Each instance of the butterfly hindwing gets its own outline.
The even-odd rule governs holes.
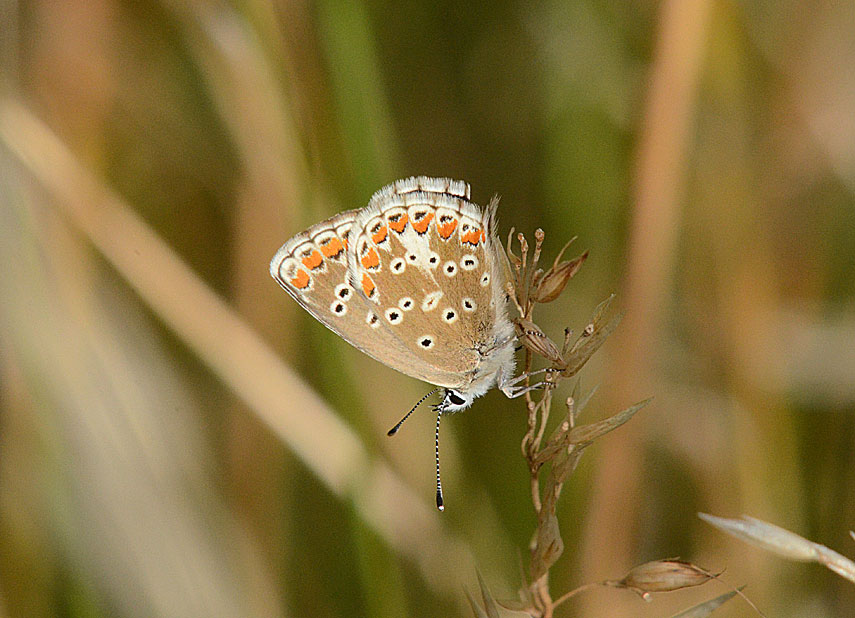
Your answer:
[[[382,362],[398,370],[431,383],[452,388],[463,388],[472,379],[494,342],[493,327],[504,313],[504,298],[499,277],[493,278],[500,271],[493,232],[493,206],[485,213],[469,201],[469,187],[465,182],[421,177],[398,182],[379,191],[354,221],[348,255],[348,278],[357,293],[374,306],[381,319],[381,330],[400,342],[395,353],[384,354]]]

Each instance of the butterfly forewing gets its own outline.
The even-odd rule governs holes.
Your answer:
[[[337,215],[310,228],[287,241],[276,254],[270,264],[271,275],[294,299],[318,320],[354,346],[369,353],[377,336],[381,316],[375,312],[369,313],[367,303],[348,282],[347,271],[347,257],[352,225],[359,211],[351,210]],[[393,350],[399,343],[391,340],[388,344]]]

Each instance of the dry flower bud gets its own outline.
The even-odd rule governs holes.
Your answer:
[[[652,592],[668,592],[703,584],[712,579],[712,575],[689,563],[673,560],[662,560],[649,562],[633,568],[619,583],[623,586],[643,593]]]
[[[523,318],[520,318],[515,321],[518,338],[522,344],[535,353],[557,364],[563,366],[560,352],[557,347],[551,340],[537,325],[530,321]]]
[[[558,263],[557,261],[543,276],[538,283],[535,289],[532,297],[535,302],[546,303],[553,301],[559,296],[569,281],[578,271],[588,255],[587,251],[575,259]]]

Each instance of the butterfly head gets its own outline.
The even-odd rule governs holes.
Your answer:
[[[469,407],[475,398],[472,394],[465,391],[460,391],[448,388],[444,390],[443,400],[436,406],[436,409],[441,409],[443,413],[460,411]]]

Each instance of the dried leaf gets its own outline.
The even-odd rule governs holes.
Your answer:
[[[528,613],[534,606],[531,602],[526,602],[514,599],[503,599],[496,602],[502,608],[514,612],[524,612]]]
[[[584,365],[603,343],[608,336],[618,325],[622,316],[619,315],[604,324],[604,315],[615,295],[612,295],[598,306],[593,318],[573,345],[569,352],[564,357],[565,370],[561,373],[565,377],[570,377],[579,372]]]
[[[568,437],[570,443],[577,444],[589,442],[615,429],[628,421],[640,410],[650,402],[653,398],[648,398],[608,418],[601,421],[585,425],[574,427],[569,433]]]
[[[797,561],[812,561],[820,563],[847,580],[855,582],[855,562],[833,550],[823,545],[816,543],[778,526],[747,516],[740,519],[730,519],[699,513],[701,519],[722,530],[749,543],[767,550],[785,558]]]
[[[675,615],[671,618],[705,618],[718,608],[735,596],[739,592],[735,590],[723,594],[719,596],[694,606]]]
[[[855,582],[855,563],[851,560],[829,548],[823,545],[815,544],[818,552],[820,556],[818,561],[829,569],[841,576],[850,581]]]
[[[530,578],[535,582],[547,572],[562,554],[564,548],[560,533],[558,522],[554,512],[545,512],[541,510],[536,540],[536,547],[532,557]]]
[[[475,618],[491,618],[485,611],[485,610],[481,608],[468,590],[464,590],[466,595]]]
[[[780,527],[752,518],[745,516],[741,519],[730,519],[699,513],[698,516],[712,525],[736,537],[786,558],[797,561],[814,561],[818,559],[818,554],[814,543],[798,535]]]
[[[490,618],[500,618],[498,606],[496,601],[486,584],[480,572],[476,570],[477,575],[482,597],[486,611],[487,616]]]
[[[572,395],[576,403],[574,413],[574,418],[579,416],[586,407],[598,389],[599,385],[593,387],[583,398],[579,399],[578,395],[579,387],[579,382],[577,381]]]

